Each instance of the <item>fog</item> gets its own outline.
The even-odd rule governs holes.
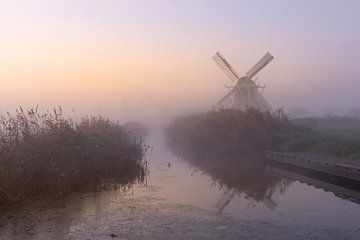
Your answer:
[[[221,0],[64,0],[60,1],[38,0],[0,0],[0,212],[0,239],[309,239],[360,239],[360,104],[360,1],[312,0]]]
[[[240,74],[244,73],[268,50],[276,57],[257,77],[257,83],[267,85],[263,95],[275,109],[281,107],[285,109],[304,108],[312,115],[320,115],[327,112],[342,114],[359,105],[360,71],[358,64],[360,57],[360,35],[358,10],[360,5],[357,1],[347,1],[341,4],[335,1],[281,1],[276,4],[265,1],[250,2],[246,1],[151,1],[104,1],[63,1],[56,3],[43,0],[35,1],[4,1],[0,3],[2,11],[0,18],[0,41],[2,48],[0,54],[1,112],[12,111],[20,105],[26,108],[38,105],[43,109],[61,105],[65,111],[76,116],[100,114],[114,119],[155,119],[191,111],[209,109],[227,92],[224,85],[232,84],[210,58],[219,49]]]

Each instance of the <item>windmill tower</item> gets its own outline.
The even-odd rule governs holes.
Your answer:
[[[264,86],[258,86],[252,78],[264,68],[274,57],[270,53],[266,53],[250,70],[246,72],[244,76],[240,77],[238,74],[222,55],[218,51],[212,58],[215,62],[224,72],[231,81],[236,83],[234,86],[227,87],[229,91],[217,104],[216,108],[230,108],[242,110],[246,110],[252,108],[256,109],[263,112],[271,110],[271,107],[263,97],[259,89],[264,89]]]

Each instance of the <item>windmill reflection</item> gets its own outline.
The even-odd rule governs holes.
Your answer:
[[[273,174],[267,171],[264,163],[257,161],[252,161],[238,158],[230,159],[229,158],[221,160],[210,158],[195,159],[184,159],[194,167],[210,177],[217,186],[224,191],[223,195],[218,201],[215,206],[215,208],[218,212],[222,212],[231,202],[236,195],[242,194],[254,204],[261,202],[272,211],[277,207],[277,203],[272,199],[272,195],[277,191],[283,193],[289,185],[291,181],[287,179]]]

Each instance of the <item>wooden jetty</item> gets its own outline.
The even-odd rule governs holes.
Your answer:
[[[352,160],[331,156],[326,156],[317,154],[300,152],[290,152],[292,153],[282,152],[266,151],[265,156],[266,159],[276,163],[284,164],[301,168],[329,175],[330,176],[335,176],[360,182],[360,160]]]

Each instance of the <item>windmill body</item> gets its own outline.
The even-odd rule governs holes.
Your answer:
[[[265,56],[258,61],[244,76],[240,77],[230,64],[227,61],[218,51],[214,56],[213,59],[218,66],[222,69],[229,79],[236,83],[234,86],[228,87],[229,91],[217,104],[216,108],[229,108],[242,110],[246,110],[252,108],[263,112],[271,110],[271,107],[263,97],[259,89],[265,88],[256,84],[252,78],[266,66],[274,57],[269,53],[265,54]]]

